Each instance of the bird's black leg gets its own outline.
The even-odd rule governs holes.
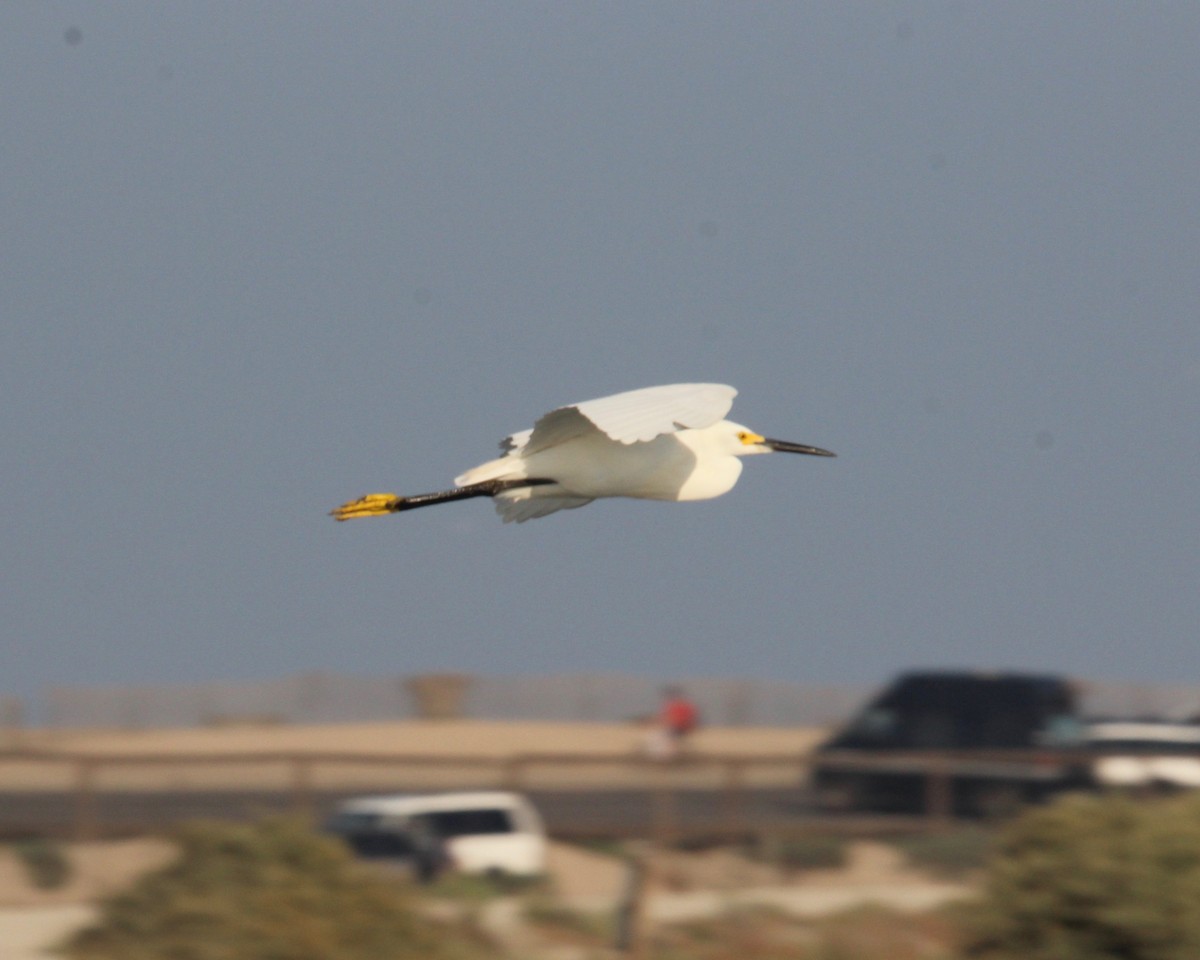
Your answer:
[[[531,479],[497,480],[485,481],[445,491],[413,495],[406,497],[398,498],[398,504],[389,512],[398,512],[439,503],[481,497],[492,497],[505,490],[544,484],[554,482],[549,480]]]
[[[492,497],[506,490],[554,483],[554,480],[538,478],[484,481],[443,491],[412,495],[405,497],[393,494],[369,494],[342,505],[330,512],[331,516],[340,521],[358,517],[383,515],[441,503],[478,497]]]

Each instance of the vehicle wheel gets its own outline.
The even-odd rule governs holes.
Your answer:
[[[1144,789],[1147,796],[1154,798],[1165,798],[1173,796],[1183,792],[1183,788],[1177,783],[1160,779],[1153,779],[1146,784]]]

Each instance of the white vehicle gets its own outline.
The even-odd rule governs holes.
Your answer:
[[[443,845],[453,868],[465,873],[528,876],[544,873],[547,841],[541,817],[529,801],[516,793],[492,791],[370,796],[343,801],[325,828],[342,836],[360,851],[387,846],[389,841],[405,841],[432,835]]]
[[[1094,762],[1093,772],[1096,780],[1102,786],[1125,788],[1187,789],[1200,787],[1200,724],[1163,721],[1104,721],[1087,725],[1087,746],[1101,754]]]

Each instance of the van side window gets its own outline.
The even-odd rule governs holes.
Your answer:
[[[515,832],[509,812],[501,809],[471,809],[467,810],[433,812],[421,815],[423,819],[430,823],[437,835],[443,838],[469,835],[505,834]]]
[[[415,847],[411,838],[401,833],[378,831],[346,834],[345,840],[357,855],[366,858],[402,858],[415,854]]]

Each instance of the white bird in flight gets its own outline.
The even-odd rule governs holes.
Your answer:
[[[368,494],[330,511],[335,520],[389,514],[450,501],[484,496],[491,497],[504,522],[520,522],[579,507],[606,496],[672,501],[705,500],[731,491],[743,469],[739,457],[776,451],[830,457],[836,454],[818,447],[766,438],[725,418],[738,391],[729,385],[704,383],[655,386],[561,407],[542,416],[531,429],[512,434],[501,443],[503,455],[456,476],[453,489],[404,497],[393,494]]]

